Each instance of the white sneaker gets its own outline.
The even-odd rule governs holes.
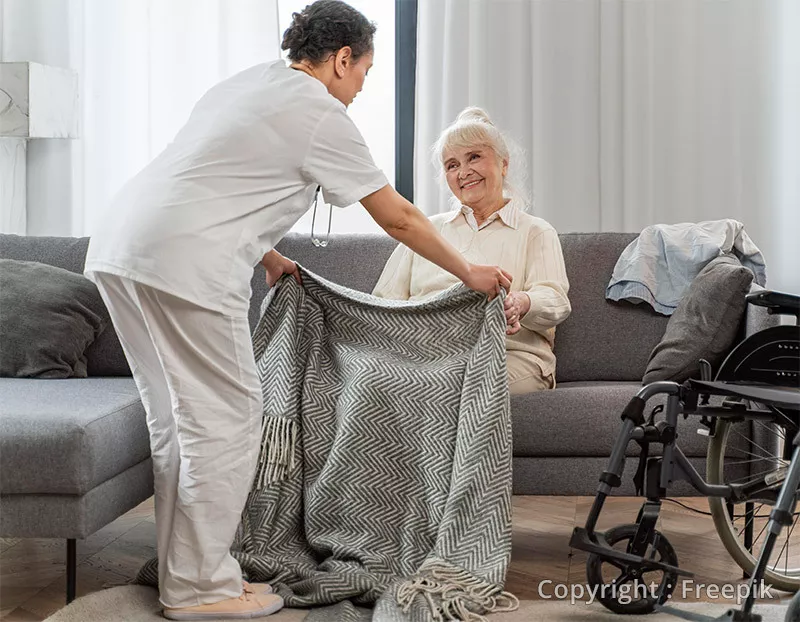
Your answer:
[[[163,613],[164,617],[171,620],[186,621],[204,620],[251,619],[267,616],[280,610],[284,604],[283,599],[275,594],[260,594],[245,588],[240,597],[227,599],[214,603],[196,606],[180,608],[164,608]]]

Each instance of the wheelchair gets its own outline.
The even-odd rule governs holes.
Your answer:
[[[659,381],[643,386],[622,412],[622,428],[616,440],[606,469],[600,476],[596,496],[584,526],[575,528],[569,546],[588,552],[587,582],[605,608],[620,614],[644,614],[663,609],[681,579],[695,575],[679,566],[676,553],[666,536],[656,528],[662,501],[672,483],[683,479],[708,500],[716,531],[729,554],[750,578],[750,590],[741,611],[729,610],[720,620],[759,622],[760,616],[751,612],[760,582],[786,592],[800,590],[800,550],[792,552],[789,545],[798,516],[795,509],[800,476],[800,296],[764,290],[747,296],[748,303],[767,307],[770,313],[794,315],[796,324],[775,326],[749,336],[736,346],[723,361],[713,379],[710,364],[701,360],[701,378],[682,383]],[[606,498],[621,484],[627,448],[632,441],[641,447],[634,483],[637,494],[645,497],[635,523],[618,526],[601,533],[595,529]],[[699,416],[699,433],[709,438],[704,480],[678,446],[678,424],[681,417]],[[800,620],[800,591],[788,614],[793,622]],[[648,402],[656,396],[667,399],[645,415]],[[650,456],[650,444],[661,444],[661,456]],[[754,544],[765,534],[759,556],[753,553]],[[785,543],[778,535],[786,527]],[[800,529],[794,538],[800,545]]]

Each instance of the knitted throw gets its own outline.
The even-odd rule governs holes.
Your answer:
[[[516,609],[517,598],[502,590],[511,553],[511,425],[505,361],[505,322],[501,296],[488,303],[485,297],[460,285],[422,303],[388,301],[341,287],[301,269],[302,286],[284,277],[266,296],[253,340],[264,400],[262,448],[258,469],[232,552],[252,582],[270,582],[288,606],[312,608],[306,622],[484,620],[483,614]],[[151,582],[157,583],[157,574],[150,567]]]

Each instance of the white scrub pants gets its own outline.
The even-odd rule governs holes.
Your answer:
[[[262,400],[247,318],[227,316],[134,281],[106,273],[92,273],[105,302],[126,355],[146,411],[154,471],[160,599],[162,606],[173,608],[201,605],[242,595],[242,573],[238,563],[229,552],[255,472],[260,443]]]

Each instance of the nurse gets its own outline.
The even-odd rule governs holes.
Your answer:
[[[299,278],[297,265],[274,251],[275,245],[310,207],[320,186],[326,201],[341,207],[360,202],[389,235],[490,298],[509,286],[512,277],[497,267],[471,265],[438,234],[427,218],[390,186],[345,110],[361,89],[373,60],[374,25],[352,7],[337,0],[319,0],[295,15],[281,45],[291,59],[253,67],[215,86],[201,98],[172,143],[120,190],[91,239],[84,273],[96,283],[107,306],[146,409],[154,473],[160,598],[165,618],[179,620],[252,618],[279,610],[283,601],[268,586],[243,583],[241,569],[229,552],[254,475],[259,448],[262,401],[247,316],[253,267],[262,262],[270,287],[285,273]]]

